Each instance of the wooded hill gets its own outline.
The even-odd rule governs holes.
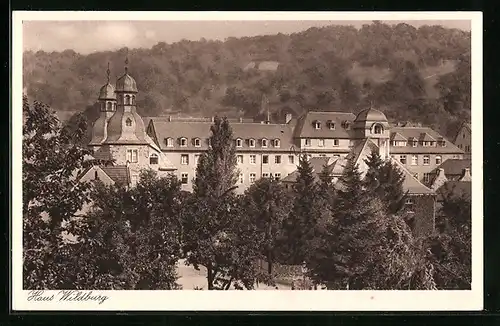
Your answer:
[[[144,116],[184,114],[194,116],[224,115],[231,117],[263,118],[262,99],[264,94],[268,100],[272,117],[276,119],[289,111],[299,114],[307,110],[357,112],[371,104],[385,112],[391,121],[410,121],[429,125],[451,138],[461,121],[470,119],[470,45],[470,32],[436,26],[424,26],[417,28],[406,24],[390,25],[375,21],[360,28],[338,25],[309,29],[300,33],[238,38],[229,38],[224,41],[211,41],[203,39],[196,41],[183,40],[172,44],[161,42],[149,49],[128,49],[130,74],[136,79],[139,90],[137,101],[139,113]],[[91,121],[99,114],[95,105],[99,89],[106,81],[106,69],[109,61],[112,69],[112,83],[122,74],[127,48],[83,55],[71,50],[60,52],[25,52],[23,59],[24,86],[29,97],[48,104],[65,120],[76,112],[84,111]]]

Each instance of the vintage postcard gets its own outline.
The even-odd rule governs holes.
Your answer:
[[[24,12],[13,13],[12,56],[12,158],[11,273],[12,309],[16,311],[58,310],[155,311],[205,310],[286,311],[396,311],[479,310],[483,309],[482,94],[482,14],[478,12],[208,12]]]

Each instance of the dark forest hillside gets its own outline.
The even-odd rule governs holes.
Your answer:
[[[262,99],[264,94],[269,101],[269,106],[274,118],[289,110],[299,114],[306,110],[329,110],[357,112],[370,104],[383,110],[391,120],[419,122],[433,127],[450,137],[461,121],[470,118],[470,33],[438,26],[423,26],[418,29],[406,24],[391,25],[375,22],[358,29],[348,26],[330,26],[322,28],[311,28],[301,33],[239,38],[229,38],[224,41],[181,41],[173,44],[159,43],[150,49],[129,49],[129,71],[136,80],[139,90],[137,104],[140,115],[154,116],[180,113],[184,114],[209,116],[215,114],[256,118],[262,117]],[[24,85],[30,98],[46,103],[63,116],[83,111],[92,119],[96,114],[94,105],[100,88],[106,81],[106,69],[109,61],[112,69],[112,81],[122,74],[127,48],[116,51],[100,52],[84,55],[68,50],[61,52],[24,52]],[[263,68],[262,61],[271,62],[270,68]]]

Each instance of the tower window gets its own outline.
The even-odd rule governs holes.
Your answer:
[[[136,98],[134,94],[132,97],[132,104],[135,105],[136,103]]]
[[[111,102],[107,102],[107,110],[112,110],[112,103]]]
[[[130,97],[131,96],[127,95],[125,97],[125,104],[130,104]]]
[[[132,120],[129,118],[127,118],[126,122],[126,126],[129,127],[133,126],[132,125]]]
[[[159,160],[158,155],[156,153],[152,153],[154,154],[151,154],[150,159],[150,164],[153,165],[157,165]]]
[[[374,128],[374,133],[377,134],[382,134],[383,130],[383,129],[381,125],[375,125]]]

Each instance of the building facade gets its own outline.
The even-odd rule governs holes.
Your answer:
[[[460,149],[461,149],[465,152],[464,157],[471,159],[471,146],[472,142],[471,133],[471,127],[470,123],[463,123],[460,127],[454,140],[454,144]]]
[[[342,112],[308,112],[295,118],[289,114],[279,123],[236,120],[231,121],[239,171],[238,191],[242,192],[258,179],[264,177],[282,179],[293,173],[297,168],[299,156],[304,153],[310,157],[324,157],[333,161],[344,158],[357,149],[364,148],[367,140],[376,147],[383,158],[395,160],[417,180],[424,182],[430,178],[431,172],[448,159],[461,159],[465,152],[430,128],[391,126],[386,117],[381,111],[370,108],[357,114]],[[173,173],[181,180],[183,190],[191,191],[199,156],[209,148],[210,128],[214,119],[207,118],[140,117],[136,109],[136,98],[138,89],[135,81],[126,68],[124,75],[118,79],[115,86],[110,84],[108,71],[108,81],[99,91],[100,116],[94,123],[90,145],[96,158],[114,160],[117,166],[128,166],[131,185],[136,184],[141,169],[150,168],[161,173]]]

